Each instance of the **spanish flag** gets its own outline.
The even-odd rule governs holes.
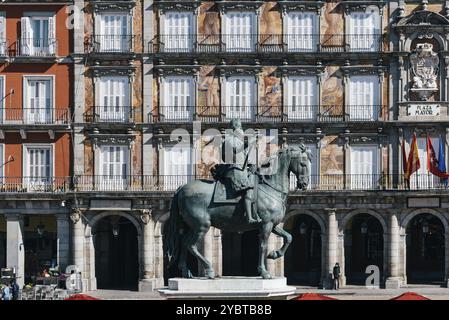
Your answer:
[[[418,149],[416,134],[414,133],[412,141],[410,148],[409,157],[408,156],[407,166],[406,170],[404,174],[404,179],[409,180],[411,175],[415,172],[420,168],[420,163]]]

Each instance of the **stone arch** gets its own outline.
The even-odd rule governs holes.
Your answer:
[[[382,215],[375,211],[370,209],[356,209],[346,214],[340,222],[339,225],[339,231],[340,233],[344,232],[345,229],[347,225],[352,218],[358,214],[368,214],[375,217],[379,221],[382,226],[382,227],[384,234],[387,233],[388,228],[386,223],[385,220]]]
[[[138,219],[137,219],[131,214],[126,212],[118,211],[105,211],[98,214],[96,214],[90,219],[89,219],[87,224],[86,225],[85,233],[85,237],[89,237],[92,235],[91,232],[93,227],[102,219],[108,216],[117,215],[128,219],[135,227],[139,238],[142,234],[142,228],[140,223]]]
[[[327,230],[325,221],[324,221],[320,215],[312,211],[308,210],[301,210],[295,209],[290,211],[285,215],[284,222],[293,217],[299,215],[303,214],[308,215],[315,219],[318,224],[319,224],[321,231],[322,234],[325,235]]]
[[[431,214],[439,218],[444,227],[445,233],[449,233],[449,224],[447,220],[444,216],[444,215],[437,211],[437,210],[432,209],[428,209],[422,208],[424,209],[417,209],[409,213],[402,219],[400,224],[401,228],[401,234],[405,234],[408,225],[413,218],[420,214]]]
[[[413,41],[417,39],[420,34],[422,34],[422,32],[418,31],[412,34],[405,40],[404,47],[405,51],[411,51],[411,45],[413,42]],[[442,35],[436,32],[432,32],[428,34],[432,34],[434,39],[438,42],[441,51],[446,50],[446,42]]]
[[[399,221],[400,225],[400,233],[403,243],[404,253],[403,260],[404,258],[403,268],[403,272],[407,283],[409,278],[407,271],[408,266],[407,262],[408,248],[406,242],[407,228],[411,221],[416,217],[421,214],[429,214],[435,217],[440,221],[443,226],[444,230],[444,243],[445,247],[444,258],[444,279],[446,282],[449,277],[449,250],[448,252],[449,244],[449,223],[447,219],[442,213],[434,209],[426,208],[421,208],[412,211],[408,213]]]
[[[97,214],[92,215],[88,216],[87,222],[85,226],[84,236],[88,245],[88,250],[85,254],[86,263],[88,266],[90,279],[96,279],[95,250],[94,239],[92,232],[92,229],[104,218],[110,216],[119,216],[124,218],[128,220],[132,223],[136,230],[137,238],[138,269],[138,273],[139,281],[142,276],[144,272],[144,266],[143,249],[144,245],[143,232],[142,226],[140,220],[130,213],[129,212],[116,210],[117,211],[104,211]],[[93,284],[91,289],[95,291],[97,285],[95,280]]]

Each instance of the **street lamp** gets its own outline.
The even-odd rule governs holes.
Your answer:
[[[365,235],[366,233],[367,235],[368,228],[367,224],[365,221],[361,223],[361,228],[360,226],[361,230],[361,233]]]
[[[303,221],[300,225],[299,230],[301,235],[305,235],[307,231],[307,226]]]

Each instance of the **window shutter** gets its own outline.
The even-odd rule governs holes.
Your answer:
[[[21,40],[20,47],[22,56],[23,55],[30,55],[31,45],[31,29],[30,18],[28,17],[22,17],[21,20]]]
[[[56,53],[56,26],[55,19],[57,19],[53,16],[48,18],[48,34],[49,40],[48,38],[49,44],[49,54],[51,55],[55,55]]]
[[[6,20],[5,16],[0,13],[0,55],[5,55],[6,53]]]

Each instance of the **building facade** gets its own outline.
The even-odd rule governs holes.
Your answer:
[[[267,264],[274,275],[287,277],[291,284],[328,286],[332,268],[337,261],[342,267],[342,284],[364,284],[369,272],[378,269],[380,285],[392,288],[418,283],[446,285],[449,275],[449,196],[446,182],[428,172],[427,136],[432,143],[437,157],[448,166],[448,142],[449,66],[448,52],[449,1],[295,1],[291,0],[259,1],[76,0],[65,3],[58,1],[35,4],[19,1],[6,1],[0,8],[0,36],[1,76],[3,97],[0,139],[3,187],[0,204],[0,265],[15,266],[28,278],[27,263],[37,251],[51,234],[54,263],[62,267],[74,263],[82,274],[84,289],[123,288],[150,290],[163,285],[168,272],[162,251],[162,226],[168,217],[172,193],[183,183],[198,178],[210,178],[210,168],[220,161],[220,148],[211,142],[215,134],[223,135],[231,118],[241,118],[244,128],[259,133],[257,156],[250,160],[258,165],[283,146],[304,143],[313,155],[310,183],[307,191],[295,191],[293,178],[283,227],[294,235],[286,257]],[[257,233],[230,234],[211,228],[201,248],[219,275],[255,275]],[[413,135],[417,137],[420,168],[411,176],[409,185],[405,182],[402,146],[408,156]],[[281,247],[281,238],[270,237],[270,249]],[[203,272],[192,259],[189,263],[195,274]],[[73,27],[64,27],[65,21],[74,18]],[[37,101],[45,109],[35,113]],[[26,234],[37,233],[35,242]]]

